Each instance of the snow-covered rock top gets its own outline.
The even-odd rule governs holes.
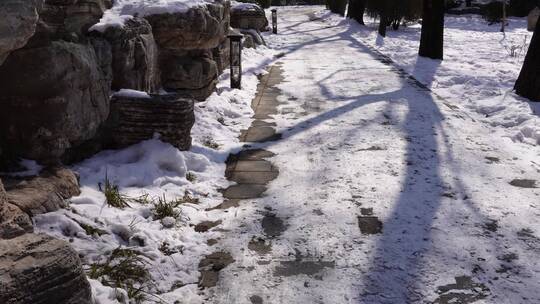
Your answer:
[[[208,3],[213,3],[213,0],[115,0],[112,8],[106,11],[99,22],[91,27],[90,31],[104,32],[109,27],[123,27],[126,21],[136,16],[142,17],[151,15],[184,12],[194,7],[203,6]]]
[[[260,6],[256,4],[252,3],[245,3],[233,1],[231,3],[231,9],[233,10],[250,11],[248,10],[257,11],[261,10]]]

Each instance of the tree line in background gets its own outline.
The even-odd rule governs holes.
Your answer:
[[[387,27],[397,30],[402,23],[421,20],[422,27],[419,50],[419,56],[443,60],[444,16],[447,8],[456,3],[456,0],[327,0],[326,5],[329,10],[342,16],[347,12],[347,17],[356,20],[359,24],[364,25],[364,15],[379,19],[378,31],[382,38],[386,36]],[[540,23],[538,21],[521,71],[515,85],[515,89],[517,94],[535,101],[540,101]],[[540,6],[540,0],[505,0],[507,5],[506,12],[511,12],[524,16],[536,6]],[[502,2],[498,4],[488,4],[484,7],[499,5],[502,17]]]

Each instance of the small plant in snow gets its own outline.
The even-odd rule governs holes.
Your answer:
[[[169,256],[176,253],[180,253],[183,254],[183,247],[180,247],[179,249],[171,247],[169,243],[164,241],[162,243],[158,249],[164,254],[164,255]]]
[[[90,265],[88,272],[88,276],[93,279],[99,279],[102,284],[111,287],[125,289],[130,300],[136,303],[140,303],[146,299],[146,292],[144,291],[148,286],[151,278],[149,272],[146,268],[146,263],[142,257],[140,252],[134,250],[119,247],[115,249],[104,263],[97,263]]]
[[[144,193],[138,197],[130,199],[132,200],[130,201],[143,205],[147,205],[153,202],[153,201],[148,193]]]
[[[167,200],[164,194],[163,197],[158,197],[156,202],[154,203],[153,214],[153,218],[156,220],[162,219],[166,217],[178,218],[181,213],[175,209],[183,202],[181,200],[177,200],[167,201]]]
[[[504,45],[504,47],[508,53],[509,56],[515,58],[519,58],[523,56],[525,56],[524,55],[528,49],[528,36],[524,34],[524,40],[519,44]]]
[[[193,172],[187,172],[186,177],[186,179],[192,183],[196,181],[197,177],[196,176]]]
[[[108,232],[99,228],[81,222],[79,223],[78,223],[85,231],[86,234],[90,236],[100,236],[106,234],[108,234]]]
[[[181,201],[181,204],[199,204],[200,202],[198,198],[193,197],[186,192],[185,192],[184,196],[180,199],[178,200]]]
[[[212,149],[217,150],[220,148],[220,145],[212,140],[212,139],[208,137],[203,140],[202,144],[207,147]]]
[[[98,184],[99,190],[104,193],[106,199],[106,203],[108,206],[122,209],[126,207],[130,207],[127,202],[129,199],[128,197],[120,193],[119,190],[118,185],[113,184],[108,178],[107,172],[106,174],[103,188],[101,183]]]

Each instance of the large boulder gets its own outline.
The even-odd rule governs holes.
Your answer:
[[[33,48],[24,48],[13,52],[0,68],[0,133],[0,144],[5,153],[31,159],[35,159],[43,163],[55,163],[67,149],[94,136],[95,132],[109,114],[109,103],[110,81],[99,66],[104,65],[92,46],[61,41],[53,41],[49,45]]]
[[[30,38],[34,35],[39,17],[38,13],[41,7],[43,0],[30,0],[26,1],[14,0],[2,0],[0,3],[0,66],[12,50],[18,49],[24,46]]]
[[[52,41],[62,39],[70,41],[78,41],[82,35],[86,33],[90,27],[99,21],[105,11],[112,6],[112,0],[44,0],[44,4],[40,13],[35,35],[30,39],[29,44],[33,47],[40,46],[48,44]]]
[[[46,235],[25,234],[15,238],[0,241],[0,303],[9,304],[29,303],[36,304],[52,303],[79,304],[92,304],[92,298],[90,286],[86,278],[79,258],[76,252],[65,242]]]
[[[131,89],[149,92],[153,92],[158,90],[160,86],[159,70],[158,65],[158,50],[152,33],[152,29],[149,23],[144,19],[135,17],[126,21],[123,27],[107,27],[102,35],[110,44],[112,48],[112,72],[113,76],[112,85],[112,90]]]
[[[213,55],[208,52],[208,54],[186,54],[182,55],[176,54],[162,54],[160,59],[161,61],[162,83],[163,87],[167,90],[172,91],[186,98],[193,98],[202,101],[206,99],[215,89],[217,83],[218,69],[216,62],[210,58]]]
[[[111,101],[111,112],[110,117],[107,123],[107,130],[106,134],[108,138],[106,146],[116,148],[122,148],[139,142],[145,140],[153,138],[154,134],[159,133],[162,141],[169,143],[181,150],[189,150],[191,146],[191,129],[195,122],[194,109],[194,101],[190,99],[183,99],[173,94],[171,95],[152,95],[147,97],[125,96],[114,96]]]
[[[184,12],[169,13],[149,15],[145,17],[151,24],[156,41],[160,48],[170,50],[180,50],[211,49],[217,47],[227,34],[229,26],[229,20],[230,2],[225,0],[218,0],[203,6],[197,6],[190,8]]]
[[[268,21],[265,12],[261,7],[256,4],[248,3],[237,3],[232,6],[230,14],[230,23],[233,28],[246,29],[252,29],[258,31],[265,31],[268,26]]]
[[[72,197],[80,194],[78,178],[73,171],[65,168],[49,168],[41,172],[39,176],[20,178],[13,177],[9,178],[4,178],[5,187],[7,191],[7,201],[11,204],[19,208],[27,214],[31,216],[48,212],[54,211],[66,206],[66,200]]]
[[[17,207],[9,203],[2,183],[0,180],[0,239],[7,239],[19,236],[28,232],[32,232],[33,230],[32,223],[29,216]]]

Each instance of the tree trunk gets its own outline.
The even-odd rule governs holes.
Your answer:
[[[382,15],[380,17],[380,21],[378,31],[379,35],[383,36],[381,37],[386,37],[386,33],[388,22],[386,16]]]
[[[423,0],[423,11],[422,28],[419,55],[423,57],[428,57],[434,59],[443,59],[444,22],[445,0]]]
[[[533,101],[540,101],[540,22],[537,22],[533,36],[521,71],[514,88],[517,94]]]
[[[350,0],[349,2],[349,6],[347,16],[348,17],[357,21],[360,25],[365,25],[363,17],[365,12],[366,7],[365,0]]]

